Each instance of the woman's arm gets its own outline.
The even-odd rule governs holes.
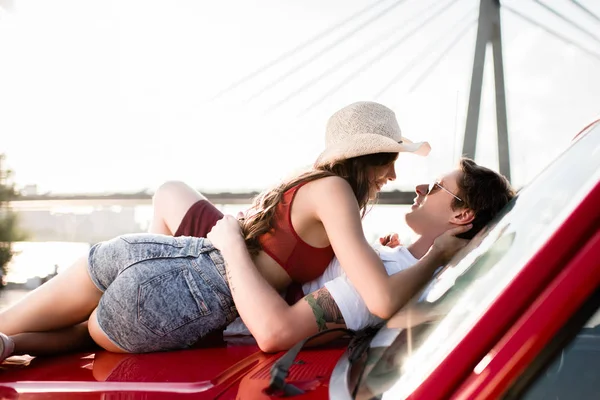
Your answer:
[[[427,282],[438,267],[444,265],[449,258],[467,243],[467,240],[455,239],[452,235],[468,230],[469,226],[459,228],[449,231],[437,245],[412,268],[400,272],[390,277],[386,273],[382,262],[365,238],[362,226],[358,204],[350,185],[343,179],[336,177],[328,177],[310,183],[310,197],[317,218],[322,222],[334,251],[348,277],[362,297],[371,313],[383,319],[388,319],[409,300],[420,287]]]
[[[288,349],[300,341],[319,331],[332,328],[345,327],[345,323],[339,309],[326,288],[322,288],[308,295],[292,306],[288,305],[272,286],[260,275],[247,250],[239,229],[238,221],[234,218],[226,215],[207,236],[215,247],[220,249],[227,264],[227,276],[234,301],[241,317],[263,351],[274,352]],[[312,345],[340,336],[331,334],[319,341],[311,342]]]

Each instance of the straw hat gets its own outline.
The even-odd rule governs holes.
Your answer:
[[[414,143],[402,135],[394,111],[378,103],[362,101],[351,104],[334,113],[329,119],[326,128],[326,148],[319,156],[314,166],[329,164],[341,160],[365,155],[386,152],[410,152],[423,156],[428,155],[431,149],[429,143],[425,142]]]

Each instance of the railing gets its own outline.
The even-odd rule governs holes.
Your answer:
[[[139,193],[116,193],[103,195],[99,194],[44,195],[36,195],[20,196],[9,203],[14,209],[31,208],[38,208],[68,206],[87,206],[91,205],[100,206],[123,205],[147,205],[152,203],[152,194],[144,192]],[[254,196],[259,192],[235,193],[224,192],[226,193],[203,193],[209,200],[215,204],[249,204]],[[415,192],[398,191],[390,191],[386,192],[381,192],[377,204],[398,205],[411,205],[415,196]]]

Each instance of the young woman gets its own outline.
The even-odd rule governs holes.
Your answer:
[[[221,330],[237,316],[232,293],[243,281],[228,282],[222,254],[207,239],[144,234],[123,236],[92,246],[88,258],[80,261],[0,314],[0,331],[7,335],[29,332],[43,332],[72,329],[89,318],[89,333],[96,343],[109,351],[122,352],[146,352],[186,348],[210,333]],[[321,275],[336,252],[349,277],[373,313],[384,318],[392,314],[400,303],[392,294],[400,283],[389,281],[381,262],[362,234],[361,220],[369,200],[374,198],[384,184],[396,178],[394,164],[399,152],[429,153],[428,143],[415,144],[402,137],[394,113],[378,103],[360,102],[349,105],[336,113],[328,120],[326,135],[327,146],[312,170],[258,196],[242,223],[244,244],[259,272],[271,287],[279,291],[300,285]],[[213,225],[222,216],[207,202],[199,202],[202,212]],[[9,349],[12,343],[2,340],[3,347]]]

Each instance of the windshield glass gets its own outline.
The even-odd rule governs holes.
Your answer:
[[[472,327],[499,294],[548,239],[600,179],[600,124],[596,124],[589,133],[578,140],[524,189],[517,196],[489,226],[477,235],[453,262],[434,278],[424,290],[407,306],[386,324],[373,340],[364,374],[356,391],[357,398],[363,398],[404,399],[431,373]]]

